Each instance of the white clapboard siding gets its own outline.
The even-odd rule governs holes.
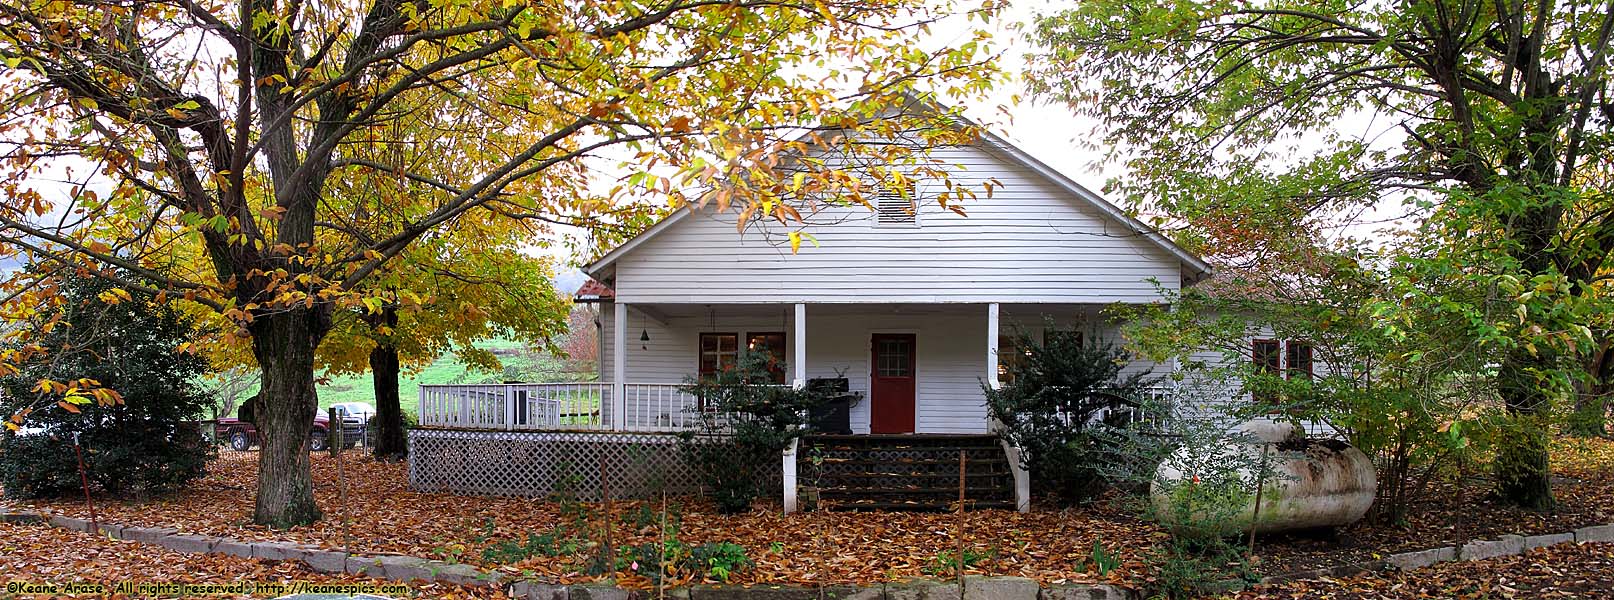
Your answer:
[[[980,385],[985,374],[987,317],[985,305],[968,305],[928,310],[920,314],[896,314],[887,307],[871,307],[868,313],[842,307],[831,314],[816,314],[809,304],[807,318],[807,377],[847,377],[852,390],[865,394],[865,401],[852,408],[853,431],[869,433],[870,336],[875,333],[914,333],[917,341],[917,433],[986,433],[990,430]],[[664,325],[629,307],[626,338],[626,381],[630,383],[678,383],[696,372],[698,336],[702,331],[740,334],[784,331],[792,348],[796,337],[790,305],[779,305],[777,316],[727,316],[719,306],[706,316],[669,318]],[[1012,325],[1021,324],[1027,332],[1039,337],[1051,317],[1055,327],[1078,329],[1091,336],[1118,341],[1118,329],[1101,321],[1097,307],[1017,307],[1004,315],[1001,333],[1010,334]],[[612,312],[620,307],[605,303],[601,379],[609,382],[612,372]],[[1164,371],[1148,361],[1134,361],[1127,370]]]
[[[1253,400],[1251,396],[1230,372],[1252,362],[1253,342],[1258,339],[1281,339],[1272,326],[1260,322],[1256,315],[1242,315],[1245,322],[1244,332],[1236,347],[1200,348],[1190,353],[1180,367],[1183,373],[1183,388],[1194,392],[1183,395],[1179,400],[1187,404],[1178,407],[1179,416],[1188,419],[1225,418]],[[1313,375],[1319,378],[1336,373],[1337,366],[1323,358],[1320,351],[1314,350]],[[1308,434],[1315,435],[1337,435],[1336,431],[1324,423],[1307,420],[1301,424]],[[1204,319],[1215,319],[1215,315],[1207,314]],[[1280,354],[1286,362],[1286,354],[1280,349]]]
[[[1253,342],[1258,339],[1277,340],[1281,338],[1270,325],[1259,322],[1257,315],[1242,315],[1246,323],[1242,339],[1236,348],[1198,348],[1188,356],[1186,366],[1195,367],[1186,370],[1191,371],[1210,370],[1225,368],[1235,368],[1252,361]],[[1335,373],[1335,365],[1325,360],[1320,349],[1316,349],[1314,352],[1313,375],[1320,377]],[[1206,315],[1206,319],[1216,318],[1212,315]]]
[[[960,203],[969,216],[956,215],[933,202],[940,185],[921,182],[916,191],[920,201],[918,225],[877,223],[876,213],[866,208],[831,208],[809,215],[801,231],[815,237],[792,256],[786,236],[790,229],[778,224],[736,232],[733,214],[708,210],[687,214],[619,256],[613,266],[616,300],[629,303],[904,302],[1102,303],[1159,301],[1158,285],[1172,291],[1179,286],[1184,269],[1179,258],[1027,166],[977,146],[939,150],[936,157],[954,168],[954,181],[976,190],[989,181],[999,184],[992,196]]]
[[[1042,340],[1047,329],[1081,332],[1088,343],[1107,343],[1124,352],[1126,345],[1122,337],[1121,325],[1112,321],[1103,314],[1103,307],[1093,305],[1074,307],[1062,307],[1056,310],[1049,310],[1045,307],[1023,306],[1005,307],[1000,320],[1000,336],[1011,336],[1021,331],[1035,340]],[[1161,365],[1145,359],[1134,357],[1122,370],[1123,377],[1136,373],[1146,373],[1162,379],[1170,373],[1170,365]]]

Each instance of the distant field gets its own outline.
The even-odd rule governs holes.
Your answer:
[[[400,380],[400,396],[404,410],[413,413],[419,386],[423,384],[476,383],[516,380],[537,382],[575,380],[586,377],[573,373],[565,373],[561,360],[540,351],[529,350],[519,342],[504,340],[491,340],[477,344],[477,347],[495,351],[505,368],[503,373],[470,372],[452,355],[443,357],[414,375],[405,374]],[[340,402],[364,402],[374,404],[373,384],[370,375],[332,377],[327,383],[317,386],[321,409]]]

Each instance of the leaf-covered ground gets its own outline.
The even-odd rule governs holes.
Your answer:
[[[226,451],[209,466],[209,475],[176,496],[145,501],[101,502],[97,507],[104,520],[131,525],[173,527],[182,531],[254,540],[282,539],[342,548],[342,519],[348,519],[348,549],[353,552],[391,552],[491,566],[482,551],[501,542],[544,534],[561,525],[581,546],[575,554],[501,562],[499,566],[513,573],[529,572],[547,579],[571,582],[593,579],[579,568],[605,535],[602,504],[570,505],[547,501],[418,493],[408,489],[405,465],[373,461],[359,451],[346,453],[347,503],[340,502],[334,460],[323,452],[313,456],[316,494],[327,518],[312,526],[276,531],[250,524],[257,454]],[[687,545],[726,541],[742,544],[756,567],[733,576],[732,582],[866,583],[927,576],[940,554],[958,548],[957,519],[953,514],[895,513],[817,513],[782,515],[775,504],[738,516],[717,515],[706,502],[688,498],[669,500],[669,514],[679,523],[678,538]],[[1023,575],[1048,583],[1079,581],[1122,581],[1142,576],[1142,560],[1156,529],[1136,519],[1076,508],[1068,511],[1041,510],[1026,514],[1003,511],[966,512],[964,539],[973,552],[987,554],[967,571],[973,574]],[[619,548],[655,542],[660,536],[660,503],[612,502],[612,542]],[[1096,542],[1121,557],[1121,567],[1099,578],[1086,563]],[[75,516],[88,516],[81,499],[20,505]],[[626,569],[618,575],[632,584],[649,585]],[[682,573],[673,583],[685,583],[702,574]],[[585,512],[582,525],[576,525],[578,509]]]
[[[1413,506],[1403,527],[1381,527],[1362,524],[1342,530],[1337,538],[1320,538],[1305,534],[1273,536],[1257,540],[1258,569],[1265,573],[1282,573],[1374,560],[1382,555],[1452,545],[1476,539],[1493,539],[1505,534],[1528,535],[1565,532],[1583,526],[1614,523],[1614,440],[1559,439],[1553,448],[1554,493],[1561,505],[1554,511],[1543,513],[1511,507],[1491,496],[1489,480],[1483,479],[1484,467],[1475,467],[1475,477],[1467,479],[1462,486],[1450,481],[1435,485],[1423,500]]]
[[[104,519],[131,525],[175,527],[183,531],[255,540],[284,539],[365,553],[398,553],[465,562],[567,582],[594,579],[582,567],[604,538],[604,507],[597,503],[570,505],[546,501],[418,493],[408,490],[405,465],[374,462],[360,451],[346,453],[347,500],[340,501],[334,460],[323,453],[314,456],[316,494],[328,517],[316,525],[276,532],[250,524],[257,454],[225,451],[210,466],[210,474],[177,496],[145,500],[102,501],[98,507]],[[898,513],[817,513],[782,515],[775,504],[738,516],[719,516],[702,500],[672,499],[668,512],[683,543],[732,542],[743,545],[755,566],[734,576],[739,583],[868,583],[937,575],[939,559],[958,548],[957,518],[950,514]],[[1486,482],[1476,479],[1464,486],[1450,485],[1416,508],[1409,527],[1396,528],[1352,527],[1334,540],[1285,535],[1257,540],[1258,571],[1271,574],[1369,560],[1384,554],[1501,535],[1558,532],[1589,524],[1614,522],[1614,441],[1560,442],[1555,489],[1564,507],[1554,513],[1533,513],[1505,507],[1484,498]],[[969,573],[1028,576],[1045,583],[1107,581],[1134,584],[1149,575],[1145,561],[1163,533],[1117,506],[1103,505],[1083,509],[968,512],[963,527],[965,544],[978,558]],[[655,542],[661,535],[659,503],[616,502],[611,506],[611,541],[619,549]],[[483,555],[491,548],[557,531],[558,556]],[[1119,558],[1119,567],[1100,576],[1090,560],[1096,543]],[[30,506],[72,516],[88,516],[82,501],[64,500]],[[630,585],[651,585],[628,565],[615,575]],[[677,584],[704,578],[706,573],[679,571],[670,583]],[[348,521],[346,543],[341,522]]]
[[[1570,544],[1538,549],[1523,555],[1471,562],[1445,563],[1407,573],[1372,574],[1348,578],[1293,582],[1272,586],[1262,586],[1228,598],[1237,600],[1318,600],[1341,599],[1382,600],[1421,599],[1462,600],[1560,599],[1591,600],[1614,598],[1614,543]]]
[[[303,582],[321,584],[357,584],[388,585],[396,582],[346,575],[329,575],[313,572],[294,562],[264,561],[219,555],[195,555],[172,552],[158,546],[110,539],[81,532],[36,525],[0,524],[0,572],[7,582],[70,584],[100,582],[113,591],[120,582],[156,584],[161,583],[226,584],[245,582],[253,584]],[[425,584],[411,583],[412,597],[453,599],[503,597],[498,591],[489,588],[456,586],[437,583]],[[119,594],[38,595],[26,594],[17,598],[126,598],[131,596]],[[12,597],[3,592],[0,597]]]
[[[1427,599],[1516,599],[1537,598],[1592,599],[1614,598],[1614,543],[1561,546],[1535,550],[1525,555],[1476,562],[1444,564],[1410,573],[1367,575],[1352,578],[1295,582],[1258,588],[1230,596],[1228,600]],[[121,581],[211,583],[262,582],[365,583],[381,585],[389,582],[352,576],[333,576],[314,573],[294,563],[261,561],[224,556],[179,554],[148,545],[112,540],[79,532],[36,526],[0,524],[0,570],[11,582],[100,582],[112,586]],[[445,598],[495,598],[501,595],[492,589],[434,584],[412,584],[414,597]]]

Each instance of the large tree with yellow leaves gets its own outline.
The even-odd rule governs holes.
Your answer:
[[[944,48],[927,48],[922,34],[934,20],[956,14],[990,16],[992,3],[971,9],[906,0],[660,0],[563,2],[399,0],[124,0],[105,1],[21,0],[0,5],[0,95],[8,109],[0,130],[6,195],[0,211],[0,247],[40,260],[83,265],[127,290],[165,301],[182,297],[232,323],[229,335],[249,342],[263,376],[258,428],[264,440],[254,521],[285,527],[317,520],[305,444],[315,406],[315,350],[332,329],[336,310],[373,309],[390,287],[370,282],[423,239],[463,219],[557,222],[620,231],[642,225],[656,210],[616,201],[637,192],[674,206],[710,200],[749,219],[791,220],[802,202],[860,202],[864,178],[825,163],[781,158],[815,145],[854,156],[843,164],[881,165],[876,176],[923,168],[926,147],[959,142],[973,133],[942,112],[904,110],[919,89],[972,97],[996,80],[982,34]],[[411,182],[410,193],[385,196],[385,219],[367,203],[342,201],[328,184],[353,172]],[[644,167],[611,192],[595,168],[624,158]],[[69,166],[85,184],[59,185]],[[34,290],[19,286],[13,300],[26,304]]]
[[[495,373],[503,367],[498,356],[473,344],[491,338],[503,338],[548,351],[554,349],[553,341],[566,332],[570,303],[553,285],[553,258],[535,255],[525,242],[533,237],[529,229],[478,227],[467,218],[453,227],[428,235],[366,283],[375,290],[365,299],[366,306],[336,312],[331,331],[318,349],[318,366],[329,375],[370,373],[376,404],[372,453],[379,459],[401,459],[407,452],[400,393],[401,372],[425,367],[445,354],[454,353],[468,368]]]

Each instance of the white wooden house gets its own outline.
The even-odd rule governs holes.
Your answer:
[[[819,241],[792,254],[781,233],[754,231],[737,235],[733,215],[683,210],[586,267],[586,272],[613,292],[603,305],[602,382],[676,383],[767,340],[782,340],[789,371],[781,383],[801,384],[808,378],[845,376],[868,399],[853,410],[853,429],[859,433],[990,433],[979,385],[997,378],[999,341],[1013,326],[1040,329],[1050,317],[1070,327],[1106,327],[1098,313],[1112,303],[1159,303],[1160,289],[1173,290],[1208,276],[1209,266],[1097,196],[1001,139],[989,138],[976,146],[944,150],[939,157],[963,168],[954,177],[964,185],[1001,184],[992,197],[969,204],[967,218],[925,201],[926,188],[917,185],[919,213],[851,207],[813,215],[804,228]]]
[[[737,234],[733,213],[681,210],[585,267],[591,280],[577,299],[601,303],[600,380],[588,383],[422,388],[422,426],[522,433],[557,444],[571,432],[641,432],[647,448],[661,442],[653,435],[686,427],[696,400],[678,390],[686,378],[723,367],[747,352],[771,352],[784,363],[777,383],[798,386],[816,378],[842,378],[865,398],[851,409],[851,432],[889,443],[988,436],[993,432],[980,386],[997,384],[1004,341],[1016,327],[1036,335],[1048,325],[1115,340],[1119,333],[1100,314],[1113,303],[1160,303],[1162,294],[1208,278],[1210,266],[1100,197],[1002,139],[989,134],[972,146],[942,149],[934,156],[955,167],[953,181],[976,188],[989,181],[997,187],[991,197],[968,203],[966,217],[924,200],[938,191],[918,182],[915,205],[896,194],[883,194],[875,211],[859,207],[826,210],[808,217],[803,229],[817,240],[792,253],[782,231],[754,228]],[[1028,483],[1011,448],[970,445],[986,457],[983,469],[1012,468],[1012,505],[1023,510],[1029,505]],[[796,508],[795,456],[781,461],[784,508]],[[603,439],[596,434],[594,446],[555,447],[545,452],[573,455],[595,453]],[[510,449],[495,460],[507,464],[533,464]],[[675,473],[675,463],[651,461],[645,472]],[[1172,367],[1139,360],[1128,368],[1164,372]],[[595,473],[589,458],[571,468],[574,475]],[[416,439],[411,458],[427,456]],[[933,445],[951,452],[958,444]],[[491,487],[468,491],[509,492]]]

